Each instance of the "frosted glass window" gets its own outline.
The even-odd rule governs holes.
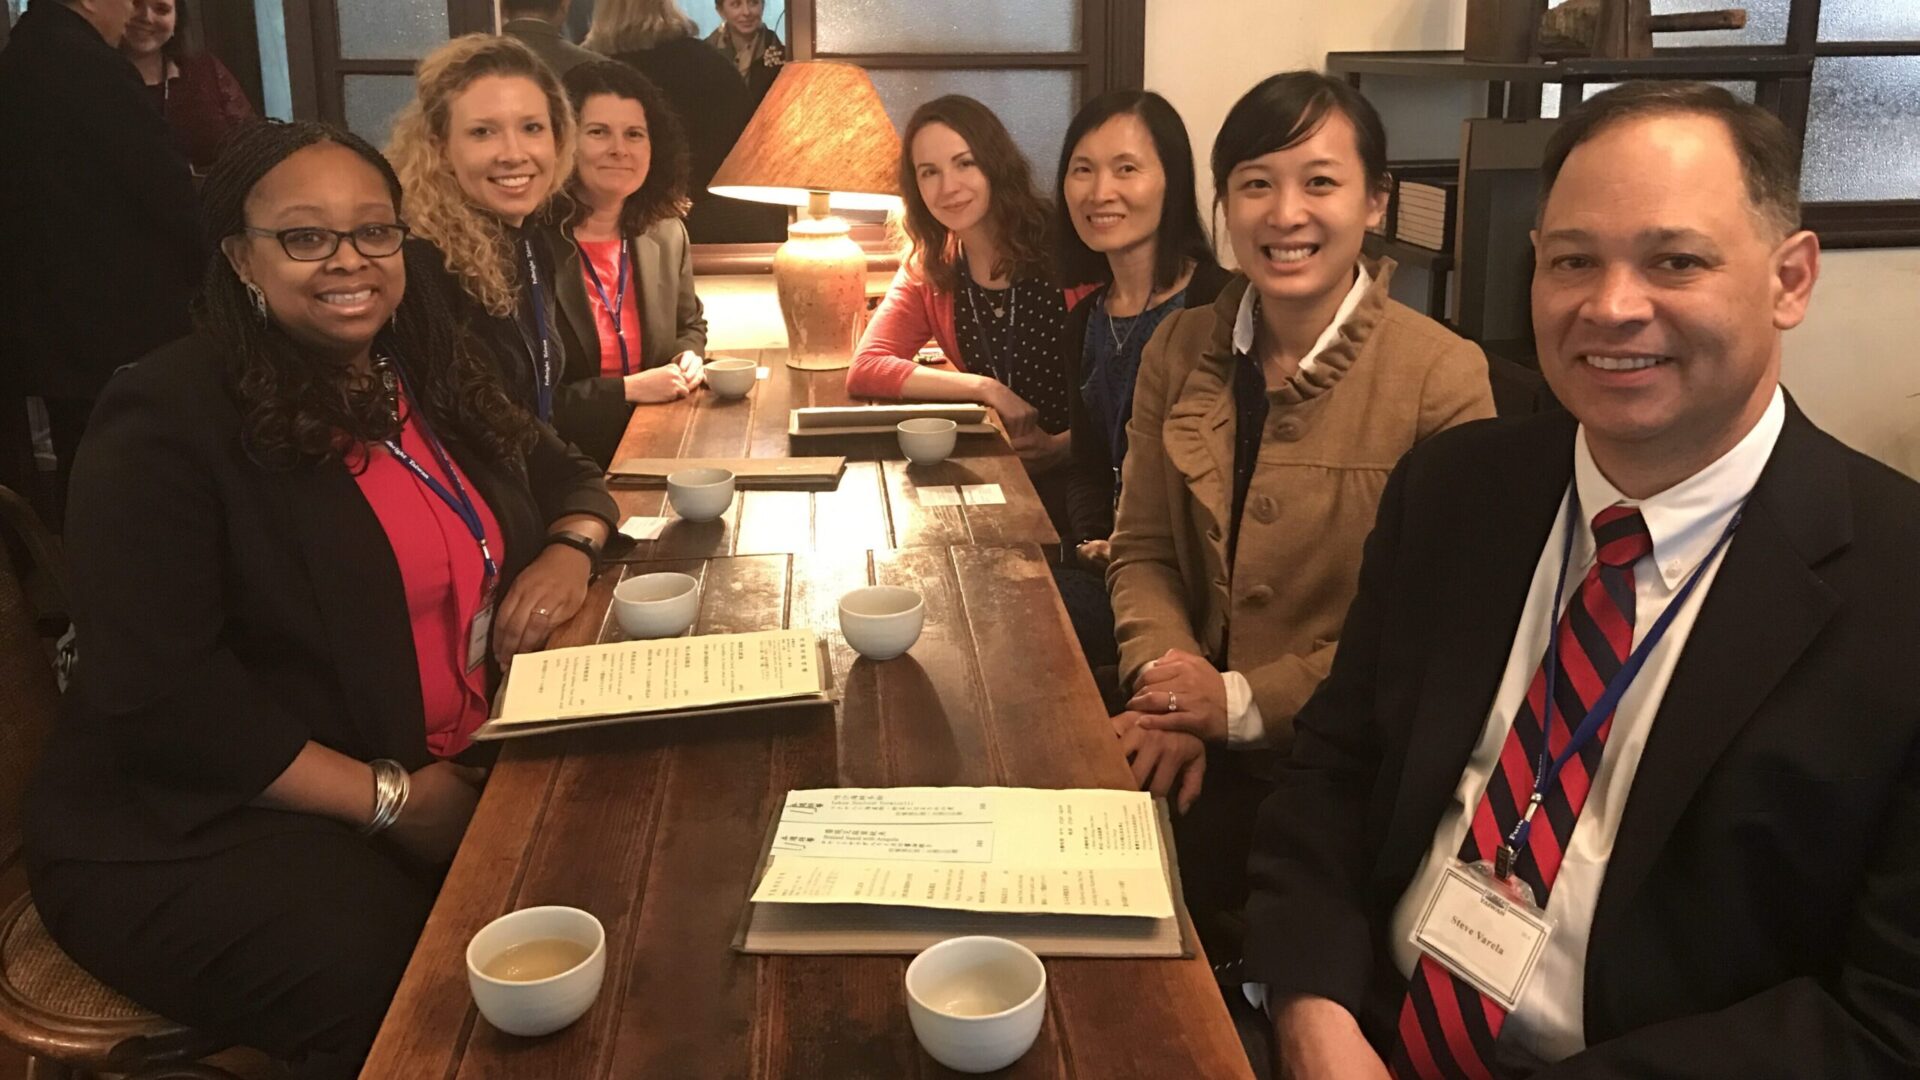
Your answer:
[[[1791,0],[1695,0],[1652,0],[1653,14],[1671,14],[1740,6],[1747,8],[1747,25],[1740,31],[1710,31],[1656,34],[1654,40],[1656,49],[1705,46],[1783,45],[1786,40]],[[1862,4],[1885,3],[1889,0],[1855,0]],[[1552,0],[1548,7],[1558,7],[1567,0]],[[1828,4],[1845,0],[1823,0]]]
[[[1081,0],[818,0],[816,8],[816,50],[821,53],[931,53],[1072,52],[1081,48]]]
[[[1555,84],[1549,84],[1542,87],[1542,118],[1559,118],[1562,101],[1562,86]],[[1741,101],[1753,103],[1756,96],[1756,84],[1752,82],[1732,81],[1721,81],[1712,84],[1725,88]],[[1622,84],[1616,83],[1590,83],[1585,86],[1584,100]]]
[[[446,0],[338,0],[337,11],[341,56],[347,59],[418,59],[450,38]]]
[[[1822,0],[1817,35],[1822,42],[1855,41],[1891,41],[1920,40],[1920,4],[1912,0]]]
[[[1807,201],[1920,199],[1920,93],[1920,56],[1899,57],[1823,58],[1815,60],[1803,163],[1802,195]]]
[[[412,99],[414,92],[413,76],[348,74],[343,77],[344,116],[348,128],[377,147],[384,147],[388,140],[393,116]]]
[[[903,132],[914,110],[924,102],[948,93],[961,93],[978,99],[1000,118],[1033,167],[1034,175],[1043,192],[1051,192],[1060,148],[1079,97],[1075,72],[1058,70],[895,70],[874,70],[869,72],[892,122]]]

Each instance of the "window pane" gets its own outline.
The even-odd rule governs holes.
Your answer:
[[[450,38],[446,0],[338,0],[337,13],[342,58],[351,59],[417,59]]]
[[[1061,143],[1078,101],[1077,74],[1067,70],[872,70],[870,74],[890,118],[902,132],[915,109],[924,102],[947,93],[966,94],[982,102],[1000,118],[1033,167],[1035,178],[1043,192],[1051,192]]]
[[[819,0],[816,9],[816,49],[822,53],[868,53],[1069,52],[1080,49],[1081,0]]]
[[[414,95],[414,79],[409,75],[344,75],[343,95],[344,115],[348,128],[378,147],[384,147],[388,140],[392,118]]]
[[[1807,200],[1875,200],[1920,198],[1920,93],[1920,56],[1898,57],[1822,58],[1815,61],[1803,164],[1802,195]]]
[[[1920,40],[1920,5],[1910,0],[1822,0],[1817,37],[1824,42],[1856,40]]]

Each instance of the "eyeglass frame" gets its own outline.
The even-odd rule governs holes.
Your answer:
[[[270,230],[244,225],[238,230],[243,235],[274,238],[288,259],[298,262],[321,262],[335,257],[342,240],[350,244],[364,258],[386,258],[399,254],[412,229],[402,221],[390,223],[372,222],[347,232],[320,226],[300,226],[279,230]],[[334,238],[334,245],[324,254],[308,258],[295,256],[288,247],[286,238],[290,233],[315,232],[331,234]],[[372,226],[399,229],[402,241],[391,251],[376,255],[365,251],[360,245],[356,235],[360,230]]]

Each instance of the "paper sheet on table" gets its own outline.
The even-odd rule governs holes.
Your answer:
[[[666,517],[632,516],[625,519],[620,526],[620,533],[636,541],[656,540],[660,538],[666,526],[673,519]]]
[[[602,716],[633,715],[819,695],[824,690],[816,636],[811,630],[799,629],[623,642],[519,654],[513,661],[495,723],[506,725]]]
[[[915,485],[914,492],[916,501],[923,506],[959,506],[963,504],[962,496],[958,488],[952,485],[922,486]]]
[[[966,505],[975,505],[1005,504],[1007,500],[1000,484],[993,483],[961,485],[960,489]]]
[[[1141,792],[999,788],[804,789],[790,792],[774,836],[766,871],[751,900],[764,903],[860,903],[977,911],[1172,917],[1173,907],[1152,796]]]

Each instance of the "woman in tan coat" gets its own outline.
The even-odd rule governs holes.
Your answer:
[[[1410,447],[1448,426],[1494,415],[1486,362],[1476,347],[1387,296],[1394,263],[1360,256],[1365,231],[1384,215],[1388,186],[1384,129],[1372,106],[1345,84],[1310,71],[1274,75],[1247,93],[1227,116],[1212,152],[1213,178],[1240,273],[1212,305],[1175,314],[1158,330],[1143,357],[1136,390],[1109,574],[1124,685],[1134,693],[1114,724],[1142,786],[1177,798],[1185,891],[1210,953],[1231,953],[1233,917],[1244,902],[1246,846],[1276,751],[1288,745],[1293,718],[1328,671],[1355,587],[1363,546],[1390,470]]]

